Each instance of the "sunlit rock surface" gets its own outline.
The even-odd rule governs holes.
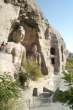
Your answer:
[[[12,55],[4,53],[1,53],[0,51],[0,75],[5,74],[11,75],[14,79],[14,74],[16,71],[16,70],[12,62]]]
[[[16,1],[11,0],[7,0],[7,2],[1,1],[0,2],[0,39],[3,40],[8,40],[10,42],[9,38],[10,39],[12,39],[10,32],[13,28],[11,22],[15,20],[13,19],[16,19],[20,21],[20,25],[22,25],[24,27],[25,31],[25,37],[22,43],[26,48],[26,54],[29,54],[31,51],[31,46],[34,42],[35,43],[38,45],[38,51],[41,55],[41,70],[44,75],[48,75],[50,80],[50,87],[54,87],[54,77],[55,75],[61,73],[65,68],[66,58],[66,48],[65,43],[60,33],[53,28],[48,21],[43,15],[42,13],[36,4],[34,0],[26,1],[27,0],[22,1],[24,0],[19,1],[15,0]]]
[[[14,22],[12,21],[18,17],[19,9],[19,7],[14,7],[14,6],[10,4],[6,4],[5,5],[4,0],[0,0],[0,42],[3,41],[7,41],[9,32],[11,27],[11,23]]]

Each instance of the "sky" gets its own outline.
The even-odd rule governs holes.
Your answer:
[[[73,0],[37,0],[37,2],[42,11],[43,11],[44,15],[48,20],[50,24],[54,27],[55,27],[55,29],[59,31],[61,34],[66,44],[67,49],[71,52],[73,52]]]

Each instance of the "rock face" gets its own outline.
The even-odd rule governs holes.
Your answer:
[[[55,30],[48,22],[43,16],[42,12],[40,11],[39,10],[39,9],[35,3],[34,0],[29,0],[31,1],[25,0],[4,0],[2,7],[4,4],[4,6],[1,10],[0,8],[0,13],[3,8],[4,11],[3,11],[5,15],[5,13],[4,7],[9,7],[8,13],[6,13],[7,21],[4,23],[2,23],[3,28],[2,26],[0,29],[0,32],[3,34],[4,32],[6,36],[3,38],[6,39],[7,37],[8,36],[8,41],[11,41],[9,40],[13,38],[12,37],[10,33],[9,33],[10,26],[12,27],[10,28],[13,28],[12,25],[10,25],[10,23],[11,18],[14,19],[17,17],[17,18],[20,22],[20,26],[21,24],[25,29],[25,37],[22,43],[26,48],[27,55],[28,54],[29,54],[30,49],[31,51],[31,46],[34,42],[35,43],[38,45],[38,51],[41,55],[41,59],[42,61],[41,65],[41,69],[44,75],[48,75],[47,74],[51,75],[52,73],[57,74],[63,71],[66,61],[66,56],[65,58],[66,53],[66,49],[64,41],[60,34],[56,31]],[[10,12],[12,12],[12,14],[7,14]],[[1,32],[1,28],[3,29],[3,32]],[[4,20],[4,17],[5,16],[0,15],[1,16],[2,16]],[[19,11],[19,15],[18,13],[18,9],[20,9]],[[1,36],[5,36],[3,35],[0,35]],[[8,32],[9,34],[9,37],[8,34]],[[17,16],[18,14],[18,18]],[[9,24],[7,24],[8,22]],[[5,26],[6,24],[6,28]],[[1,17],[0,18],[1,20]],[[0,22],[1,24],[1,21]],[[1,38],[3,37],[0,37]]]
[[[0,53],[0,75],[5,74],[11,75],[13,78],[14,80],[14,73],[16,73],[16,70],[12,62],[12,56],[10,54],[4,53]]]
[[[12,21],[18,17],[19,9],[19,7],[14,7],[13,5],[9,4],[5,4],[3,0],[1,0],[0,3],[0,41],[7,41],[8,35],[11,27],[11,23],[14,22]]]

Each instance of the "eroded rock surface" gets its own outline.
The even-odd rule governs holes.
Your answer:
[[[29,52],[31,49],[32,44],[35,43],[38,45],[38,52],[40,53],[41,57],[41,69],[44,75],[49,74],[49,76],[53,76],[50,74],[57,74],[63,71],[66,61],[66,49],[64,41],[59,32],[56,31],[44,17],[42,13],[37,6],[34,1],[34,0],[4,0],[3,5],[4,7],[0,9],[0,11],[6,15],[0,15],[3,19],[2,20],[1,22],[2,26],[0,29],[0,34],[2,34],[1,33],[5,35],[1,35],[0,36],[1,36],[0,38],[5,40],[8,36],[8,42],[11,42],[13,38],[13,36],[9,33],[11,32],[10,30],[9,32],[10,26],[12,31],[14,27],[12,25],[14,24],[10,24],[10,20],[13,19],[18,18],[16,19],[20,21],[20,25],[22,25],[24,27],[25,31],[25,37],[23,41],[22,42],[23,46],[27,47],[26,48],[26,53],[29,54]],[[19,11],[17,10],[16,12],[16,8],[20,9]],[[7,11],[6,13],[6,9],[9,9],[8,13]],[[5,37],[3,38],[2,36],[3,36]],[[12,15],[11,13],[12,11]],[[5,26],[6,24],[6,28]],[[1,29],[2,27],[2,31]],[[3,9],[3,12],[2,11]]]
[[[0,53],[0,75],[7,74],[12,76],[14,80],[14,73],[16,73],[16,69],[12,62],[12,55],[5,53]]]
[[[0,42],[3,41],[7,41],[8,37],[10,31],[11,25],[14,19],[17,19],[19,11],[19,7],[14,7],[13,5],[9,4],[5,4],[3,0],[1,0],[0,3]]]

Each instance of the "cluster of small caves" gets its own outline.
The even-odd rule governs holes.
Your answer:
[[[49,40],[50,42],[49,41],[50,45],[49,44],[50,48],[49,50],[50,54],[50,57],[51,63],[54,69],[54,73],[59,73],[61,70],[61,72],[65,69],[66,57],[65,58],[66,50],[65,43],[63,39],[59,33],[55,32],[54,31],[49,25],[45,32],[45,39]]]

